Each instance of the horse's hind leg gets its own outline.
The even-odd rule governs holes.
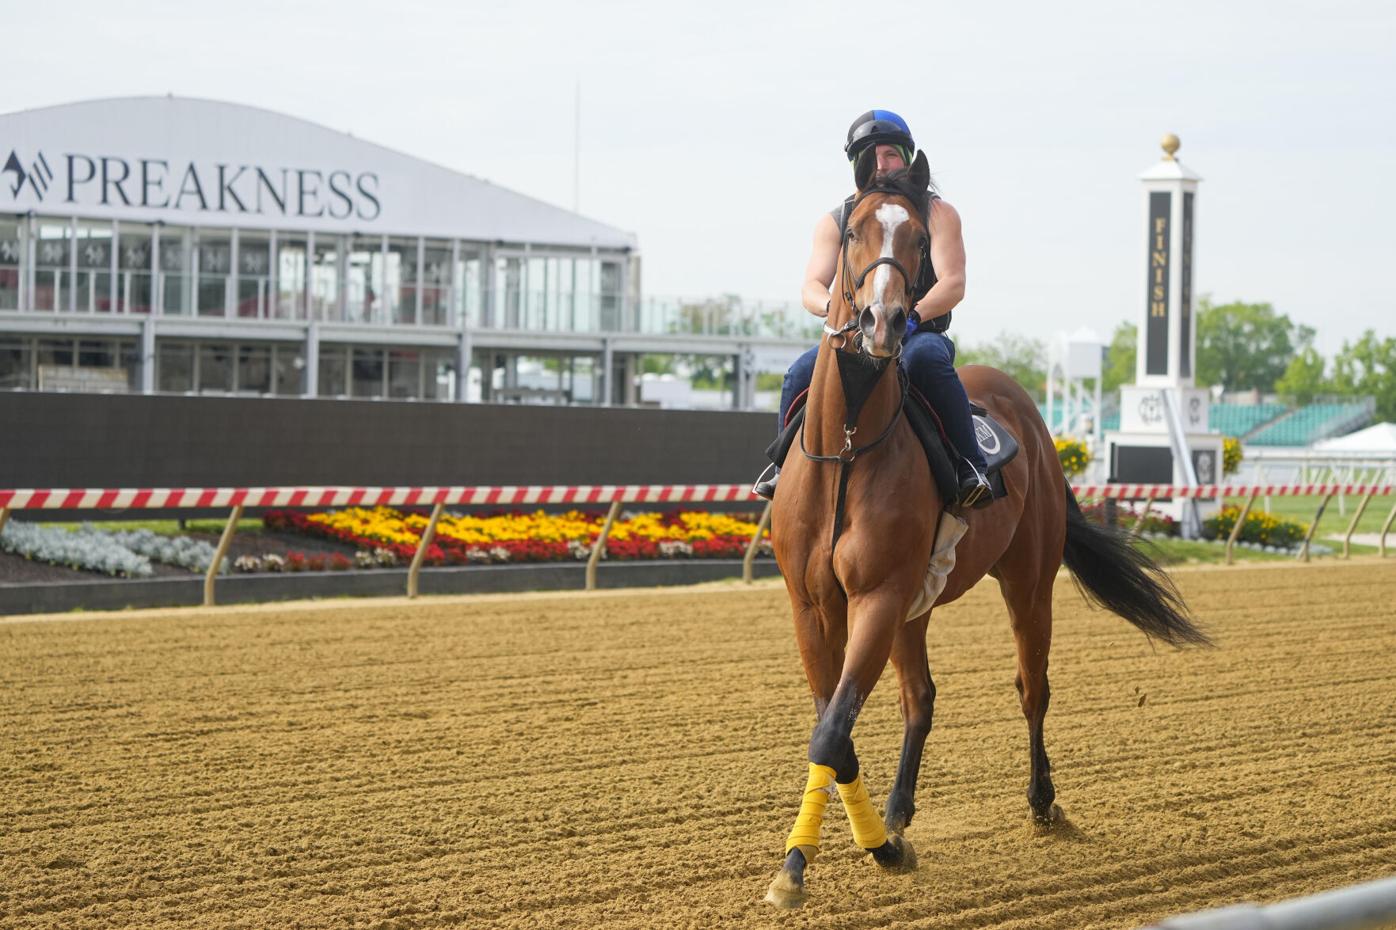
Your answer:
[[[911,821],[915,811],[914,798],[925,742],[932,728],[935,688],[929,668],[926,649],[926,634],[930,613],[899,626],[895,637],[891,657],[900,685],[900,705],[904,721],[904,739],[896,779],[888,797],[885,820],[886,828],[890,833],[900,834]]]
[[[1017,671],[1015,683],[1029,731],[1030,777],[1027,795],[1034,819],[1041,825],[1052,825],[1060,816],[1060,809],[1054,805],[1055,789],[1051,779],[1050,764],[1044,745],[1043,729],[1050,698],[1048,666],[1052,627],[1052,579],[1048,578],[1033,585],[1023,585],[1005,581],[1002,586],[1009,610],[1017,646]]]

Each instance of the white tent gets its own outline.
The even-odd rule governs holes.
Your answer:
[[[1389,422],[1382,422],[1344,436],[1319,441],[1312,446],[1316,451],[1387,456],[1396,456],[1396,424]]]

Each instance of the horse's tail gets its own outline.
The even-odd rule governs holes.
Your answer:
[[[1121,531],[1087,522],[1068,483],[1066,490],[1067,499],[1066,538],[1063,561],[1071,570],[1079,588],[1088,601],[1118,614],[1149,636],[1155,636],[1174,645],[1194,644],[1211,645],[1209,637],[1189,619],[1186,604],[1175,585],[1155,562],[1131,544]]]

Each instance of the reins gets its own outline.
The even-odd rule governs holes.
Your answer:
[[[891,436],[901,418],[909,390],[909,379],[898,363],[903,343],[898,343],[896,353],[887,359],[867,363],[858,357],[866,354],[858,326],[861,313],[856,302],[856,291],[874,268],[886,263],[902,275],[909,303],[914,307],[919,295],[915,294],[929,264],[929,250],[924,238],[921,247],[921,265],[914,280],[895,257],[883,256],[875,259],[854,279],[849,262],[849,232],[845,227],[840,248],[842,295],[850,310],[850,319],[837,330],[825,322],[822,328],[836,359],[845,402],[844,444],[837,454],[819,455],[810,452],[805,445],[804,427],[809,421],[808,415],[800,428],[799,439],[800,451],[809,461],[839,464],[838,488],[830,550],[836,546],[843,528],[847,489],[853,463],[861,456],[879,446]],[[889,363],[895,366],[900,388],[900,398],[889,421],[878,436],[866,445],[854,448],[853,441],[862,407],[884,374]],[[858,202],[871,193],[888,193],[905,197],[905,192],[889,188],[873,188],[864,192]],[[844,351],[851,340],[856,352]]]

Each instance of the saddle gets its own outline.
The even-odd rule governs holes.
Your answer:
[[[958,486],[956,460],[960,456],[946,434],[942,422],[928,401],[915,387],[910,387],[903,412],[924,450],[932,477],[943,501],[958,501]],[[986,474],[992,494],[979,505],[983,507],[1007,494],[1002,468],[1018,454],[1019,444],[1015,437],[982,406],[971,402],[970,407],[977,441],[986,461]],[[803,424],[808,396],[808,388],[793,400],[781,433],[766,450],[767,456],[777,467],[781,467]]]

